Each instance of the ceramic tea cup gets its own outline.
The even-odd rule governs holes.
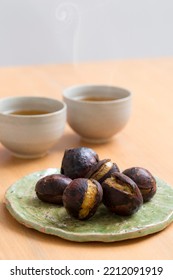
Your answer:
[[[66,121],[66,104],[62,101],[44,97],[40,97],[24,96],[22,97],[11,97],[0,99],[0,141],[2,145],[12,152],[15,156],[25,158],[34,158],[44,156],[48,151],[58,140],[62,136],[64,129]]]
[[[131,92],[123,88],[113,86],[101,85],[81,85],[77,86],[73,86],[65,89],[63,95],[64,100],[67,105],[67,120],[70,126],[74,131],[80,135],[83,140],[88,142],[99,143],[106,142],[112,138],[116,134],[122,130],[127,123],[129,119],[131,111],[131,103],[132,97]]]

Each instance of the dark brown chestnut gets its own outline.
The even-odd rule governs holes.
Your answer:
[[[120,171],[116,163],[114,163],[109,159],[105,159],[100,161],[91,169],[90,174],[87,174],[87,177],[90,178],[97,180],[101,185],[102,183],[106,178],[110,177],[112,173],[116,172],[120,172]]]
[[[80,220],[85,220],[91,218],[95,213],[102,199],[103,193],[103,191],[101,185],[96,180],[84,178],[77,178],[72,181],[65,190],[63,194],[63,204],[69,214],[70,215]]]
[[[103,189],[103,202],[106,207],[112,212],[118,215],[126,216],[131,215],[138,211],[143,202],[142,196],[140,191],[135,182],[125,175],[119,172],[115,172],[117,173],[112,174],[110,178],[108,178],[104,181],[102,185]]]
[[[155,195],[157,187],[156,186],[156,181],[152,174],[146,169],[145,168],[137,167],[131,167],[133,168],[129,168],[123,171],[123,175],[124,174],[133,180],[137,185],[141,192],[143,197],[143,201],[146,202],[148,201]]]
[[[69,184],[72,180],[69,178],[63,175],[59,174],[51,174],[53,175],[48,175],[40,179],[36,184],[35,189],[37,197],[42,201],[57,204],[62,204],[62,196],[65,189]]]
[[[79,148],[66,149],[62,160],[61,169],[61,173],[72,179],[79,178],[84,178],[94,165],[98,163],[99,159],[99,158],[95,151],[89,148],[85,147],[77,147]]]

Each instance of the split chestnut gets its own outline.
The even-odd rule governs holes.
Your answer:
[[[133,168],[129,168],[123,171],[123,175],[124,174],[133,180],[137,185],[140,190],[143,197],[143,201],[146,202],[150,200],[155,195],[156,191],[156,181],[152,174],[146,169],[145,168],[137,167],[131,167]]]
[[[82,178],[78,178],[76,179],[75,179],[68,185],[63,194],[63,204],[69,215],[70,215],[80,220],[84,220],[88,219],[94,215],[96,211],[102,200],[103,192],[102,188],[100,184],[100,183],[93,179]]]
[[[112,212],[118,215],[126,216],[131,215],[138,211],[140,207],[141,207],[143,203],[143,199],[140,191],[135,182],[125,175],[121,173],[117,172],[113,174],[112,175],[112,176],[104,181],[102,185],[103,189],[103,202],[106,207]]]

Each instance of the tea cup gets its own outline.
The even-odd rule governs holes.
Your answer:
[[[18,157],[25,158],[34,158],[41,157],[47,154],[49,150],[58,140],[63,134],[65,126],[66,120],[66,104],[62,101],[51,98],[37,96],[18,96],[16,97],[9,97],[0,99],[0,141],[4,147],[5,147],[14,155]]]
[[[67,106],[67,120],[69,125],[75,132],[81,136],[82,140],[87,142],[100,143],[106,142],[113,138],[113,136],[119,132],[124,128],[128,121],[131,113],[132,95],[130,91],[126,89],[118,87],[107,85],[79,85],[66,88],[63,93],[63,99]]]

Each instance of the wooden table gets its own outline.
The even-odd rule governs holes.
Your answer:
[[[0,259],[79,259],[83,260],[88,259],[173,259],[173,223],[161,232],[137,239],[105,244],[100,242],[86,243],[75,243],[54,236],[50,236],[25,227],[17,222],[7,211],[3,201],[5,192],[12,183],[26,174],[50,167],[59,167],[65,148],[81,146],[87,146],[92,148],[103,158],[111,157],[122,169],[133,166],[144,166],[156,175],[173,185],[173,62],[173,58],[161,58],[157,59],[114,61],[92,63],[38,66],[7,68],[0,68],[0,97],[19,95],[50,96],[62,100],[62,90],[66,87],[74,84],[91,83],[109,84],[127,88],[133,92],[133,113],[127,126],[109,144],[93,145],[81,142],[79,136],[72,131],[67,124],[63,137],[45,158],[31,160],[24,160],[15,158],[4,147],[0,145]]]

